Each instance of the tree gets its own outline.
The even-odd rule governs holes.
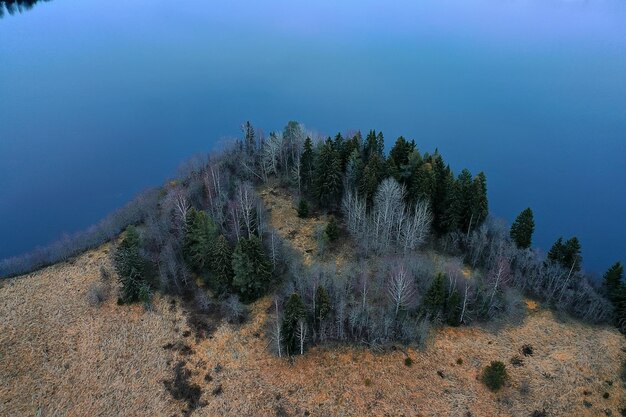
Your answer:
[[[306,315],[305,307],[300,297],[297,293],[293,293],[290,297],[285,307],[282,323],[283,335],[284,344],[287,350],[287,355],[292,355],[299,350],[299,342],[300,342],[297,331],[298,331],[298,324]]]
[[[212,273],[209,282],[210,287],[216,292],[221,293],[226,292],[232,283],[234,273],[232,268],[233,260],[233,253],[228,242],[224,236],[220,235],[216,240],[211,259],[211,271]]]
[[[122,240],[114,252],[114,265],[121,287],[121,299],[125,302],[133,302],[139,300],[141,295],[145,292],[145,280],[146,266],[144,261],[140,254],[140,247],[141,245],[139,233],[133,225],[127,227]]]
[[[467,225],[467,235],[472,230],[476,229],[487,217],[489,213],[488,206],[486,175],[481,171],[473,180],[470,198],[470,217],[469,222]]]
[[[345,174],[345,178],[346,184],[348,189],[354,189],[358,188],[361,178],[363,170],[363,164],[361,156],[359,149],[354,149],[349,156],[346,165]]]
[[[335,204],[340,197],[342,181],[341,163],[338,154],[334,148],[332,140],[329,138],[322,146],[315,165],[315,188],[316,196],[320,205],[327,208]]]
[[[485,368],[483,372],[482,379],[483,383],[492,391],[497,391],[503,386],[505,381],[507,377],[506,367],[503,362],[499,361],[492,361],[490,365]]]
[[[575,272],[581,271],[580,270],[582,262],[581,250],[581,246],[576,236],[564,242],[561,236],[553,245],[548,253],[548,260],[558,264],[563,268]]]
[[[217,234],[217,228],[206,212],[197,210],[192,208],[187,213],[183,246],[183,253],[190,267],[197,272],[205,271],[209,266],[210,259]]]
[[[304,190],[309,191],[312,183],[314,164],[314,156],[312,142],[311,137],[306,137],[304,144],[304,148],[300,158],[300,182]]]
[[[303,218],[304,218],[308,217],[309,213],[309,206],[306,200],[302,199],[301,199],[299,203],[297,213],[298,213],[298,217]]]
[[[363,174],[359,184],[359,190],[369,203],[372,201],[380,183],[383,179],[385,175],[384,157],[375,152],[370,158],[363,171]]]
[[[624,286],[626,285],[623,281],[623,274],[624,270],[623,265],[619,262],[617,262],[609,268],[606,272],[603,277],[603,287],[606,295],[609,300],[613,302],[619,297],[624,290]]]
[[[403,183],[405,179],[404,175],[404,167],[409,163],[409,156],[415,149],[415,141],[407,141],[404,137],[400,136],[395,143],[389,154],[388,164],[389,168],[389,173],[398,181]]]
[[[458,227],[463,231],[469,230],[473,221],[473,207],[475,192],[473,185],[472,175],[468,169],[463,169],[460,173],[457,179],[456,184],[458,202],[456,203],[458,206]]]
[[[440,213],[440,222],[438,228],[440,233],[444,234],[456,231],[460,227],[463,205],[461,190],[459,182],[454,179],[451,171],[447,170],[447,173],[443,180],[444,195],[443,206]]]
[[[395,313],[394,317],[397,317],[401,309],[406,309],[413,303],[417,294],[413,277],[409,273],[404,266],[400,266],[393,269],[388,280],[387,289],[388,295],[393,305]]]
[[[330,216],[330,219],[325,229],[325,236],[327,237],[328,241],[332,243],[333,242],[337,240],[339,236],[339,228],[337,224],[336,220],[334,216]]]
[[[239,293],[244,302],[250,302],[262,295],[266,291],[271,279],[271,266],[263,249],[262,243],[255,235],[248,239],[240,239],[234,251],[232,265],[234,274],[233,281],[233,286]]]
[[[438,273],[432,282],[424,297],[423,304],[424,309],[429,317],[432,319],[438,316],[442,311],[444,307],[446,299],[446,292],[444,280],[444,276],[442,273]]]
[[[533,213],[530,208],[525,208],[517,217],[511,227],[510,231],[510,235],[513,240],[520,249],[526,249],[530,247],[532,243],[532,237],[535,225]]]
[[[331,309],[331,304],[329,295],[325,287],[321,286],[316,287],[315,296],[315,304],[314,319],[320,322],[320,323],[327,318],[330,313]]]

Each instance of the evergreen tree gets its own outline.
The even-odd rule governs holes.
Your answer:
[[[321,286],[317,287],[315,294],[315,320],[318,320],[320,322],[327,318],[330,313],[331,309],[331,304],[329,295],[325,287]]]
[[[301,199],[299,203],[297,211],[298,215],[299,216],[297,217],[304,218],[308,217],[309,213],[309,206],[306,200],[302,199]]]
[[[342,182],[342,177],[341,166],[338,154],[334,148],[332,140],[328,139],[321,148],[321,150],[316,162],[315,175],[315,186],[316,196],[321,206],[327,208],[336,204],[340,198]]]
[[[211,261],[211,276],[209,280],[209,285],[216,293],[224,293],[230,288],[233,278],[233,253],[228,242],[224,236],[220,235],[217,239],[214,246]]]
[[[400,136],[396,141],[390,152],[388,162],[389,170],[389,174],[395,178],[399,183],[405,183],[406,179],[404,175],[404,168],[409,164],[409,156],[415,149],[415,141],[408,142],[404,137]]]
[[[438,228],[439,232],[443,234],[453,232],[458,230],[461,221],[462,209],[463,209],[462,192],[459,183],[454,178],[451,171],[449,170],[444,184],[445,189],[444,194],[445,195],[443,207],[440,215]]]
[[[350,139],[346,140],[341,153],[342,168],[342,172],[346,171],[349,161],[355,150],[359,157],[360,160],[361,146],[361,136],[359,131]]]
[[[256,135],[253,126],[248,120],[244,125],[242,129],[244,133],[244,146],[245,150],[248,155],[252,155],[255,151],[256,147]]]
[[[384,138],[382,132],[380,132],[377,134],[375,130],[370,130],[366,138],[364,146],[364,158],[366,165],[368,164],[370,159],[375,155],[377,155],[384,160]]]
[[[529,208],[525,208],[517,217],[511,227],[510,232],[510,236],[519,248],[523,249],[530,248],[532,241],[532,237],[534,230],[534,218],[532,210]]]
[[[206,212],[196,210],[192,208],[187,212],[183,248],[183,253],[190,267],[197,272],[205,271],[209,266],[211,256],[214,244],[217,237],[217,228],[213,221]]]
[[[435,185],[435,178],[431,163],[421,163],[413,172],[410,181],[409,193],[411,202],[415,202],[419,200],[423,200],[429,202],[432,208],[433,204],[433,197]]]
[[[234,273],[233,282],[233,286],[239,293],[243,301],[247,302],[252,301],[262,295],[267,289],[271,279],[271,265],[263,249],[261,241],[255,236],[251,236],[250,239],[240,239],[233,254],[232,268]]]
[[[471,172],[467,169],[463,169],[459,175],[456,182],[458,214],[458,226],[463,232],[467,231],[470,226],[470,222],[473,222],[473,209],[474,191]]]
[[[444,281],[444,276],[442,273],[438,273],[428,289],[424,297],[423,304],[426,313],[431,319],[436,317],[441,312],[444,307],[446,299],[446,291]]]
[[[327,225],[325,229],[325,234],[329,242],[333,242],[337,240],[339,236],[339,229],[338,225],[334,216],[331,216]]]
[[[305,307],[300,297],[297,293],[293,293],[290,297],[285,307],[282,323],[282,327],[284,338],[284,342],[288,355],[292,355],[298,351],[299,343],[297,335],[297,330],[298,322],[306,317],[306,312]]]
[[[384,159],[377,152],[369,158],[369,161],[363,170],[363,174],[359,186],[359,190],[364,197],[371,203],[380,183],[385,177]]]
[[[548,253],[548,260],[561,265],[565,269],[570,269],[574,272],[580,271],[582,262],[581,251],[581,246],[577,238],[573,237],[564,242],[561,236],[554,244]]]
[[[132,225],[127,227],[121,242],[116,249],[114,255],[114,265],[121,287],[121,299],[125,302],[133,302],[139,300],[143,285],[147,284],[145,278],[146,269],[144,259],[141,257],[140,250],[141,243],[139,234],[136,228]]]
[[[451,293],[448,296],[445,304],[446,322],[451,326],[460,326],[460,318],[462,307],[462,303],[461,296],[457,290],[453,289]]]
[[[307,137],[305,140],[303,150],[300,161],[301,166],[300,175],[300,179],[302,186],[304,190],[310,190],[312,183],[313,174],[314,166],[314,155],[312,141],[310,137]]]
[[[473,230],[482,224],[489,214],[488,204],[487,187],[486,175],[482,172],[481,172],[473,179],[470,203],[470,221],[466,230]]]
[[[623,279],[623,274],[624,270],[623,265],[619,262],[617,262],[609,268],[606,272],[603,277],[603,288],[607,297],[611,302],[615,302],[623,292],[625,288],[626,284]]]
[[[435,230],[440,234],[448,232],[448,224],[450,219],[446,220],[446,212],[450,210],[449,205],[451,201],[449,194],[454,191],[454,179],[449,166],[446,166],[440,154],[436,151],[434,155],[428,159],[432,166],[434,179],[432,197],[432,207],[434,220],[433,223]]]
[[[363,164],[362,159],[360,153],[358,149],[354,149],[350,155],[345,169],[346,175],[346,183],[348,187],[353,188],[358,188],[362,176],[363,170]]]

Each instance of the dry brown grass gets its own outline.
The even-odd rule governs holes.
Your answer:
[[[315,348],[291,361],[274,357],[266,348],[268,343],[264,330],[272,302],[266,297],[251,306],[250,320],[241,326],[222,323],[208,339],[196,339],[186,323],[184,307],[157,296],[154,312],[145,312],[141,306],[117,306],[113,298],[97,308],[87,304],[88,287],[99,280],[99,266],[109,264],[106,246],[81,256],[73,262],[56,265],[28,276],[3,282],[0,289],[0,416],[161,416],[182,415],[188,405],[175,399],[164,389],[163,380],[171,380],[174,366],[181,360],[191,372],[190,382],[201,386],[203,406],[192,411],[191,416],[400,416],[494,416],[528,416],[535,410],[546,410],[549,416],[602,416],[608,410],[617,417],[626,395],[619,378],[620,365],[626,358],[624,337],[612,328],[558,321],[551,313],[530,302],[529,315],[521,326],[504,327],[495,332],[479,328],[447,328],[435,332],[424,352],[409,348],[380,354],[357,348]],[[287,236],[303,236],[293,244],[306,254],[314,224],[322,219],[298,219],[288,198],[279,196],[280,202],[273,201],[271,220]],[[492,393],[478,380],[481,370],[494,359],[506,362],[510,378],[500,393]],[[523,345],[533,345],[533,356],[525,356],[519,351]],[[512,366],[509,361],[515,356],[522,357],[523,366]],[[405,354],[413,359],[411,368],[404,365]],[[163,349],[169,343],[189,349]],[[593,404],[588,409],[582,401]]]

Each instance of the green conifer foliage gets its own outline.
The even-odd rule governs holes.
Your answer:
[[[234,274],[232,266],[233,262],[233,252],[228,242],[224,236],[220,235],[216,240],[211,259],[211,275],[209,279],[209,285],[211,289],[217,293],[223,293],[227,291],[232,284],[233,276]]]
[[[141,245],[139,233],[135,227],[131,225],[126,230],[123,237],[114,254],[114,264],[121,287],[121,298],[123,302],[134,302],[139,300],[142,287],[145,283],[145,263],[140,254],[140,245]]]
[[[423,306],[429,317],[434,318],[443,310],[446,300],[446,292],[443,273],[438,273],[428,289],[424,297]]]
[[[298,343],[297,330],[298,322],[306,317],[306,312],[305,307],[299,295],[295,293],[290,296],[285,308],[282,323],[282,329],[284,337],[284,342],[288,355],[292,355],[298,352]]]
[[[199,211],[192,208],[187,214],[186,218],[184,242],[183,243],[183,253],[187,262],[192,269],[197,272],[202,272],[207,270],[210,265],[210,260],[217,235],[217,227],[205,211]]]
[[[333,242],[337,240],[339,236],[339,229],[338,225],[334,216],[331,216],[329,221],[325,229],[325,234],[329,242]]]
[[[529,248],[532,243],[532,237],[535,225],[533,213],[530,208],[525,208],[517,217],[511,227],[510,232],[510,236],[519,248],[524,249]]]
[[[255,235],[248,239],[240,239],[233,254],[232,268],[234,273],[233,282],[233,286],[240,294],[242,301],[249,302],[254,300],[265,293],[269,285],[271,278],[271,265],[263,249],[262,243]]]
[[[342,183],[341,163],[337,152],[334,148],[332,140],[329,138],[321,148],[320,153],[316,161],[315,174],[315,186],[316,196],[320,205],[323,207],[328,208],[334,205],[338,204],[340,198]]]

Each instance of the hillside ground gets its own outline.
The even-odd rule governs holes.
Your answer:
[[[532,303],[522,325],[505,327],[493,332],[479,327],[445,328],[434,332],[425,350],[398,347],[379,354],[357,347],[319,347],[291,360],[277,358],[268,352],[265,325],[272,303],[268,297],[253,303],[248,322],[238,326],[213,319],[204,334],[199,334],[189,318],[192,313],[182,301],[157,295],[151,312],[139,305],[117,306],[114,295],[98,307],[87,301],[90,288],[101,280],[100,268],[111,269],[108,244],[71,261],[0,283],[0,415],[13,416],[177,416],[528,416],[545,410],[547,416],[618,416],[622,407],[626,407],[626,392],[620,379],[620,366],[626,359],[626,339],[611,327],[591,326],[560,318]],[[261,196],[268,205],[271,224],[306,255],[315,256],[310,237],[316,223],[324,223],[322,218],[298,219],[291,196],[276,189]],[[503,390],[493,394],[478,380],[482,369],[495,359],[507,363],[509,378]],[[414,360],[411,367],[404,365],[407,356]]]

